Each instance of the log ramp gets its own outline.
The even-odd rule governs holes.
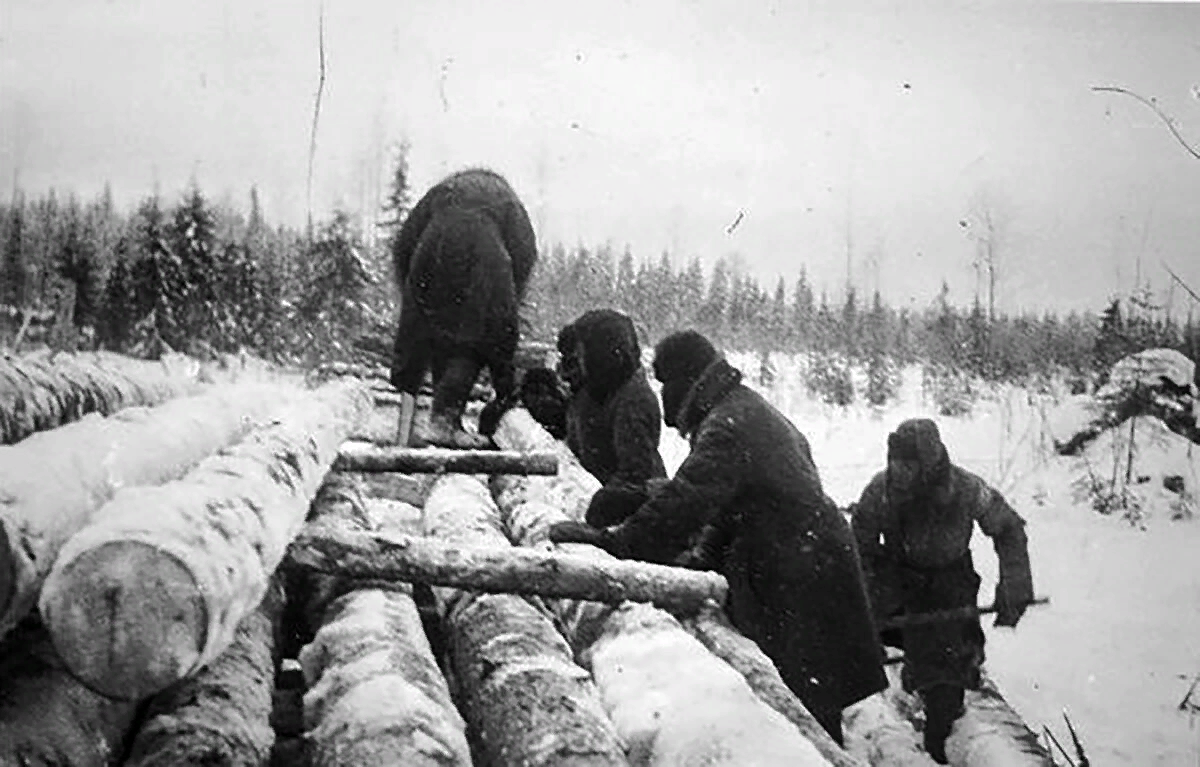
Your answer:
[[[696,764],[820,765],[854,763],[825,735],[837,762],[829,760],[803,732],[756,694],[746,677],[708,650],[671,615],[646,604],[626,603],[616,608],[593,602],[551,601],[560,626],[586,667],[590,668],[606,709],[626,744],[631,764],[655,765]],[[500,447],[514,450],[559,449],[560,475],[555,478],[495,476],[491,481],[501,512],[513,537],[522,545],[544,545],[549,524],[568,518],[563,508],[573,509],[578,520],[599,483],[524,410],[506,413],[494,438]],[[602,560],[612,557],[597,548],[571,543],[563,547]],[[797,699],[793,707],[804,710]]]
[[[236,445],[211,455],[180,479],[163,485],[122,488],[62,549],[44,585],[38,606],[59,654],[72,673],[94,689],[114,698],[140,699],[158,692],[216,659],[231,643],[238,625],[262,600],[271,576],[306,517],[309,506],[346,436],[358,427],[370,405],[366,388],[357,382],[338,381],[300,395],[271,421]]]
[[[0,636],[14,626],[35,605],[40,589],[63,545],[86,525],[120,488],[160,484],[181,477],[204,458],[244,437],[254,426],[265,421],[296,388],[264,384],[231,384],[213,387],[203,393],[174,399],[154,407],[129,407],[105,418],[95,413],[71,423],[32,435],[17,444],[0,446]]]
[[[194,365],[140,360],[109,352],[90,352],[71,354],[57,354],[47,359],[32,355],[0,359],[0,444],[13,444],[34,433],[54,428],[78,419],[91,412],[108,415],[130,406],[152,406],[197,390],[200,386]]]
[[[308,688],[302,703],[308,762],[315,767],[334,767],[340,765],[412,765],[416,767],[468,767],[471,763],[464,723],[453,702],[426,635],[409,584],[393,581],[374,581],[297,570],[298,588],[292,593],[300,603],[301,618],[314,636],[298,655]],[[419,526],[419,511],[408,504],[365,498],[361,481],[347,475],[331,474],[313,504],[310,526],[334,522],[341,526],[388,533],[410,531],[413,521]]]
[[[627,765],[624,749],[612,722],[608,719],[587,672],[574,663],[572,652],[539,600],[504,594],[483,594],[439,587],[434,592],[447,630],[459,704],[469,726],[477,764],[590,767]],[[471,475],[446,475],[437,480],[425,504],[423,517],[425,533],[464,545],[510,546],[499,522],[499,513],[484,478]]]

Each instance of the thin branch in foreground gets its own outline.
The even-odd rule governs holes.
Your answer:
[[[1171,117],[1161,110],[1154,99],[1148,99],[1130,90],[1115,86],[1092,86],[1091,90],[1098,92],[1112,92],[1130,96],[1148,107],[1161,119],[1181,146],[1196,159],[1200,160],[1200,151],[1189,144],[1179,131]]]
[[[306,189],[308,232],[310,240],[312,236],[312,181],[313,169],[316,147],[316,136],[321,102],[326,76],[326,64],[323,29],[323,2],[319,7],[318,30],[319,58],[319,78],[314,107],[313,121],[310,136],[310,144],[308,158]]]

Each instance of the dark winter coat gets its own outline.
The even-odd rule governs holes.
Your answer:
[[[662,425],[661,409],[640,362],[640,350],[633,324],[627,316],[612,310],[595,310],[585,313],[561,334],[582,349],[584,377],[582,388],[574,393],[567,410],[566,425],[566,442],[583,466],[605,486],[594,496],[586,517],[589,523],[599,527],[617,524],[638,508],[645,496],[648,481],[666,478],[665,467],[658,450]]]
[[[921,471],[931,486],[913,500],[902,504],[889,502],[887,470],[877,473],[864,490],[859,501],[851,506],[852,525],[866,576],[875,616],[881,621],[907,613],[921,613],[977,604],[980,579],[973,566],[969,546],[975,525],[993,539],[1000,566],[1000,576],[1027,600],[1033,597],[1024,520],[1011,508],[1002,495],[973,473],[952,464],[932,422],[922,419],[902,423],[896,433],[909,434],[916,444]],[[983,660],[984,633],[977,618],[908,627],[887,640],[906,649],[905,686],[920,691],[940,683],[971,687],[978,683],[978,669]]]
[[[785,682],[812,711],[837,711],[886,687],[881,650],[869,610],[861,568],[847,521],[825,495],[806,439],[793,424],[759,395],[740,383],[740,373],[720,358],[701,375],[685,398],[679,428],[690,435],[692,450],[674,477],[622,525],[611,529],[604,547],[621,556],[663,563],[674,562],[704,530],[722,530],[713,564],[730,582],[728,613],[739,630],[755,641],[774,662]]]
[[[504,367],[508,377],[518,340],[518,309],[537,257],[535,234],[525,208],[503,177],[491,171],[474,169],[455,173],[431,188],[408,214],[391,247],[395,271],[401,290],[401,313],[394,345],[392,382],[400,391],[417,392],[427,369],[432,365],[436,379],[441,361],[453,356],[466,356],[484,365]]]

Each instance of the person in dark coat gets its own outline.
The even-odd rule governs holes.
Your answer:
[[[400,442],[464,448],[485,447],[503,410],[515,400],[513,356],[518,342],[518,311],[537,257],[535,235],[525,207],[504,178],[488,170],[472,169],[455,173],[432,187],[409,213],[392,244],[392,256],[401,291],[401,310],[393,350],[390,382],[402,393]],[[496,396],[481,413],[479,435],[465,432],[461,418],[472,387],[484,366],[489,369]],[[428,434],[410,435],[415,398],[427,372],[433,373],[434,393]]]
[[[566,435],[566,413],[571,395],[555,370],[545,367],[537,367],[526,371],[519,386],[518,397],[521,404],[529,411],[530,415],[556,439],[564,439]]]
[[[824,493],[806,438],[785,416],[741,382],[741,376],[699,332],[685,331],[664,338],[655,349],[654,373],[662,385],[664,420],[690,440],[691,451],[675,475],[622,524],[601,530],[579,523],[559,523],[550,530],[551,540],[593,543],[618,556],[668,564],[690,557],[696,566],[719,571],[727,578],[730,590],[726,608],[734,625],[770,657],[788,686],[836,741],[842,743],[842,709],[887,687],[882,651],[871,615],[862,572],[848,522]]]
[[[590,310],[560,331],[558,339],[561,375],[572,391],[566,413],[565,440],[582,465],[599,480],[604,487],[594,495],[586,515],[587,522],[599,526],[615,525],[635,511],[648,496],[657,480],[666,480],[666,470],[658,450],[662,423],[661,410],[641,362],[641,351],[633,322],[627,315],[612,309]]]
[[[973,565],[969,544],[976,523],[993,541],[999,560],[1000,578],[995,592],[996,626],[1015,626],[1033,597],[1025,524],[1000,493],[977,476],[951,462],[934,421],[915,418],[901,423],[888,439],[888,468],[874,476],[850,511],[875,615],[881,622],[908,613],[920,613],[976,605],[981,580]],[[905,649],[904,687],[921,695],[926,708],[925,748],[936,761],[946,764],[945,740],[963,709],[964,689],[978,687],[985,639],[977,618],[914,625],[884,633],[884,642]]]

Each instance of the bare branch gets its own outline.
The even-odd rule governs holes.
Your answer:
[[[1200,160],[1200,151],[1189,144],[1176,127],[1174,120],[1159,107],[1154,99],[1148,99],[1134,92],[1124,88],[1113,86],[1094,86],[1090,89],[1097,92],[1112,92],[1126,95],[1135,99],[1151,109],[1163,122],[1182,147],[1195,158]]]
[[[319,7],[318,32],[319,54],[319,78],[314,107],[313,123],[311,128],[306,187],[308,230],[310,240],[312,235],[312,177],[316,146],[316,135],[321,102],[326,76],[326,63],[323,30],[323,2]]]
[[[1194,291],[1168,266],[1164,260],[1162,264],[1170,276],[1196,301],[1200,301],[1200,296]]]

